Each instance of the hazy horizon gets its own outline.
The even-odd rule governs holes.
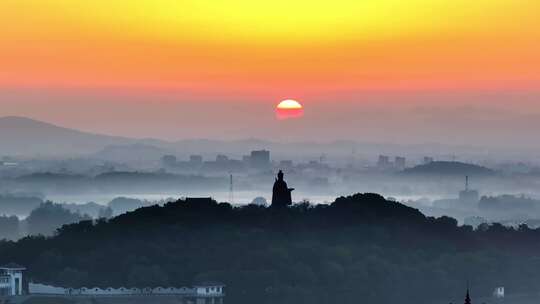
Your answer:
[[[340,103],[332,103],[330,97],[299,98],[305,109],[305,117],[283,121],[275,119],[274,108],[279,99],[231,100],[208,100],[186,101],[179,92],[145,92],[138,94],[76,90],[63,91],[47,90],[3,90],[0,94],[3,101],[0,116],[15,116],[26,117],[65,127],[93,133],[134,138],[152,138],[173,141],[188,139],[210,139],[237,140],[253,138],[281,142],[299,141],[330,142],[337,140],[349,140],[359,142],[407,144],[418,144],[433,143],[493,148],[507,148],[512,145],[528,148],[538,148],[540,144],[530,140],[540,126],[540,112],[530,108],[540,94],[534,92],[368,92],[358,97],[345,96]],[[456,100],[456,103],[436,103],[432,100]]]
[[[539,149],[540,143],[532,140],[540,126],[540,60],[540,28],[537,21],[538,3],[517,1],[402,1],[384,0],[379,3],[344,1],[325,3],[274,1],[271,6],[247,1],[202,4],[197,1],[141,1],[135,5],[128,1],[79,3],[75,6],[67,0],[48,1],[7,1],[0,6],[0,26],[4,35],[0,45],[0,116],[12,115],[28,117],[90,132],[140,138],[148,137],[172,140],[191,138],[229,139],[252,138],[286,141],[328,141],[341,139],[395,143],[399,144],[435,142],[444,144],[504,148],[511,146]],[[274,107],[283,99],[295,99],[305,106],[303,118],[276,120]]]

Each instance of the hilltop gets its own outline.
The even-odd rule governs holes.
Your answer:
[[[493,170],[485,167],[467,163],[452,161],[435,161],[427,164],[419,165],[412,168],[405,169],[402,173],[409,175],[422,175],[453,176],[463,176],[467,175],[472,176],[487,176],[494,175],[496,172]]]

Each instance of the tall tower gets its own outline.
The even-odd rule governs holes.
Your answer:
[[[233,176],[234,175],[230,174],[229,187],[229,204],[234,204],[234,193],[233,180]]]
[[[471,303],[469,288],[467,288],[467,290],[464,304],[471,304],[472,302]]]
[[[476,190],[471,190],[469,186],[469,176],[465,176],[465,189],[459,192],[459,201],[473,204],[478,203],[479,199],[479,192]]]

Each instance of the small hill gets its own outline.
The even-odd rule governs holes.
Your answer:
[[[449,161],[435,161],[430,163],[416,166],[412,168],[405,169],[403,173],[407,175],[428,175],[451,176],[463,176],[467,175],[472,176],[486,176],[493,175],[496,173],[495,171],[485,167],[461,162]]]

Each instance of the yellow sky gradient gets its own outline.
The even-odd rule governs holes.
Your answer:
[[[250,1],[96,0],[92,1],[58,0],[5,0],[0,2],[0,87],[86,87],[157,88],[188,90],[193,93],[238,91],[292,95],[377,89],[538,89],[540,80],[540,1],[520,0],[447,0],[307,1]]]

